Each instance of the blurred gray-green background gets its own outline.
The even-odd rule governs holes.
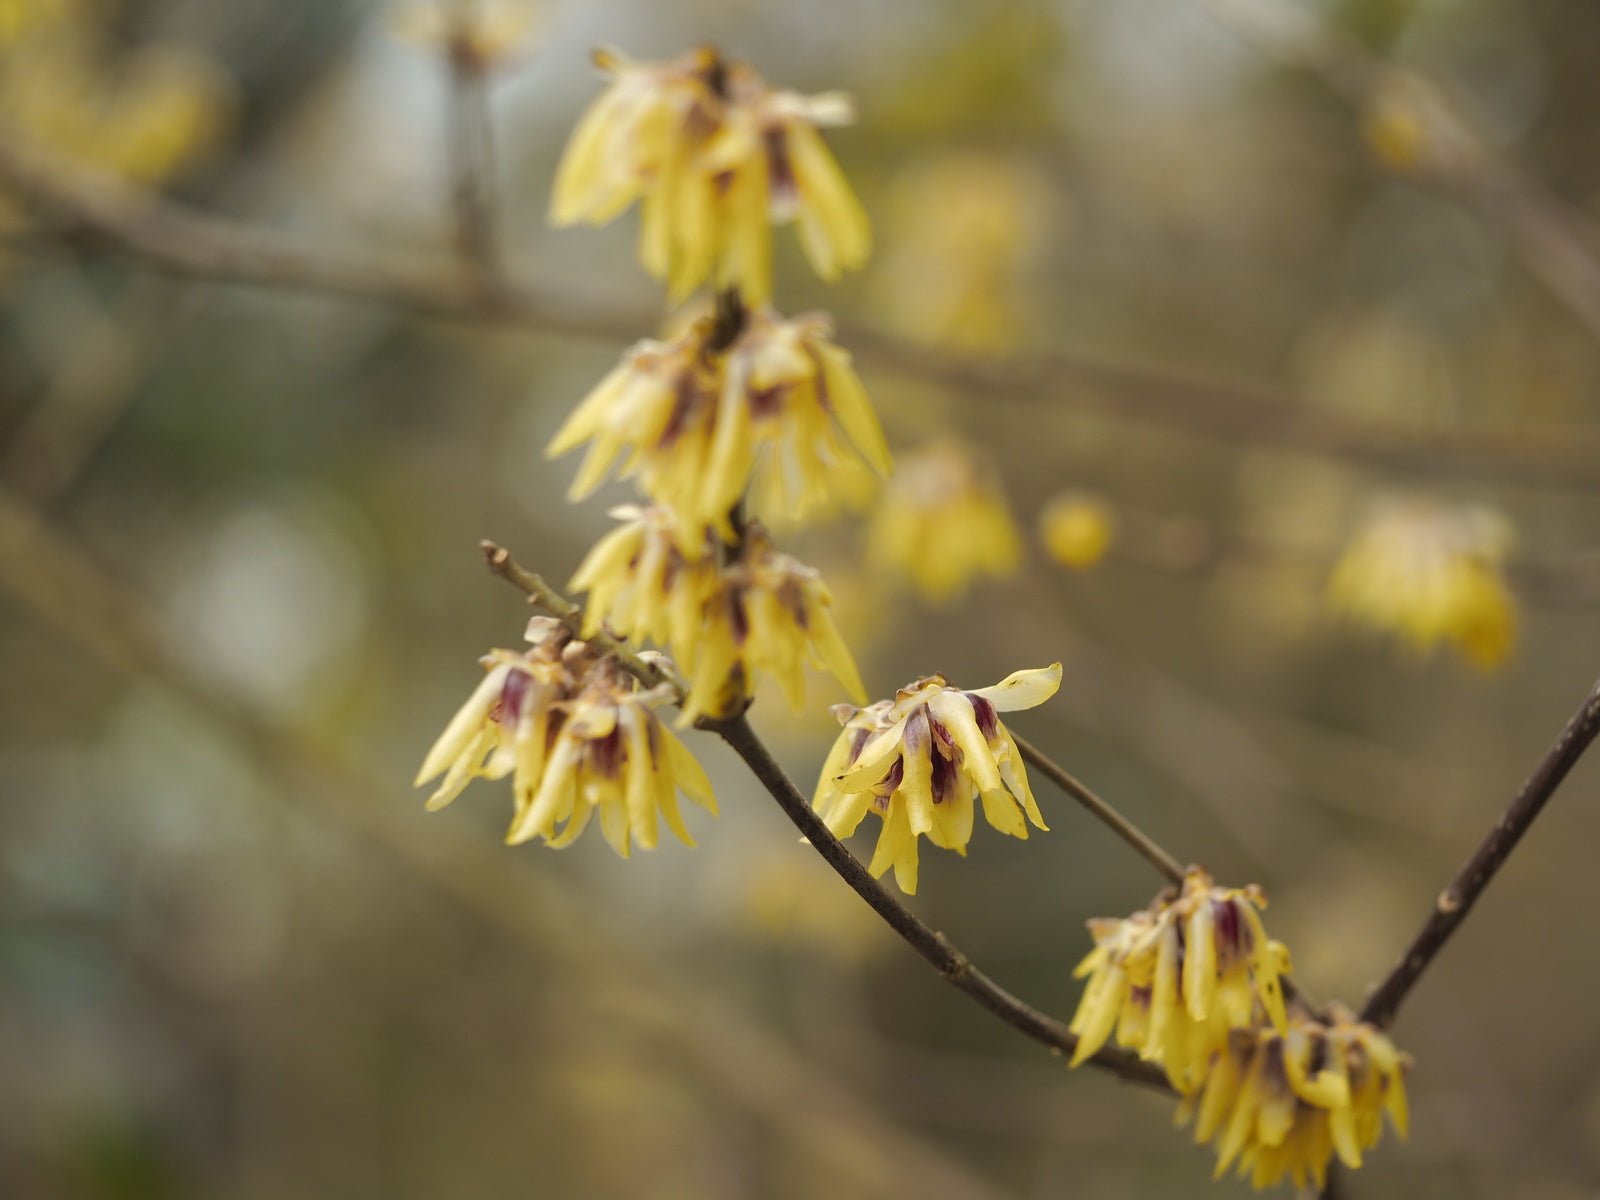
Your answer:
[[[544,462],[542,444],[629,341],[153,272],[8,199],[0,371],[0,1197],[985,1197],[1241,1195],[1171,1123],[1168,1101],[1050,1059],[944,985],[831,876],[724,748],[695,736],[723,815],[688,814],[699,844],[618,860],[595,834],[565,852],[502,847],[507,789],[482,782],[437,816],[409,786],[423,751],[479,677],[476,654],[518,642],[526,610],[478,561],[483,536],[560,582],[629,491],[565,505],[575,461]],[[1600,10],[1586,0],[1283,0],[1327,43],[1439,82],[1473,119],[1476,149],[1434,178],[1416,162],[1435,148],[1379,95],[1340,95],[1293,26],[1242,37],[1256,6],[1164,0],[1003,3],[550,0],[489,89],[506,272],[582,309],[658,320],[661,291],[635,264],[636,213],[601,231],[545,228],[549,182],[566,133],[600,86],[587,54],[602,43],[648,58],[711,40],[788,87],[852,92],[860,121],[829,139],[873,219],[878,250],[866,271],[823,286],[779,230],[779,306],[831,309],[898,450],[948,434],[995,468],[1030,547],[1022,570],[936,608],[862,556],[862,522],[848,517],[791,542],[834,583],[841,622],[876,696],[935,669],[973,686],[1061,658],[1061,695],[1014,723],[1175,851],[1230,883],[1260,882],[1308,989],[1360,1002],[1600,671],[1600,341],[1591,286],[1600,257]],[[218,126],[164,187],[169,200],[365,260],[446,263],[452,251],[447,70],[385,5],[324,0],[126,0],[64,17],[93,29],[113,111],[142,49],[180,44],[216,69]],[[1593,934],[1600,765],[1583,764],[1404,1010],[1394,1036],[1414,1056],[1412,1142],[1386,1141],[1348,1185],[1351,1197],[1593,1197],[1600,1174],[1600,949]],[[925,847],[916,910],[1009,988],[1065,1018],[1088,918],[1142,907],[1159,884],[1147,867],[1040,781],[1051,832],[1013,843],[980,824],[966,861]],[[1521,617],[1518,646],[1494,673],[1357,632],[1327,613],[1325,576],[1372,498],[1398,491],[1493,507],[1518,531],[1508,570]],[[1119,531],[1107,560],[1084,572],[1055,565],[1032,534],[1039,509],[1068,488],[1102,495]],[[805,715],[764,698],[754,719],[806,790],[831,738],[832,681],[816,675]],[[71,101],[37,84],[0,87],[0,137],[50,139],[31,107]],[[0,55],[0,75],[29,69],[25,40]],[[1495,187],[1510,162],[1535,197]]]

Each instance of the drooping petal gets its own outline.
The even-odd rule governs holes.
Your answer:
[[[1059,688],[1062,676],[1062,663],[1056,662],[1045,668],[1020,670],[1011,674],[997,684],[976,690],[972,693],[988,701],[998,712],[1014,711],[1036,707],[1051,698]]]
[[[452,765],[476,739],[503,687],[512,667],[502,662],[491,669],[430,749],[418,773],[414,786],[422,786]]]

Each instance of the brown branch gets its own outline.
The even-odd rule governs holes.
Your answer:
[[[744,1107],[764,1113],[776,1131],[842,1175],[859,1170],[858,1139],[864,1138],[915,1177],[907,1187],[944,1200],[996,1200],[997,1190],[944,1148],[897,1125],[879,1106],[864,1102],[845,1085],[670,962],[611,928],[591,903],[574,896],[555,874],[529,871],[505,853],[483,851],[480,839],[449,822],[421,821],[396,800],[395,779],[378,777],[324,739],[283,719],[171,654],[147,599],[92,561],[64,534],[0,486],[0,593],[100,669],[152,682],[244,751],[254,771],[281,784],[277,794],[285,803],[300,804],[308,818],[371,850],[526,954],[600,990],[651,994],[656,1004],[629,1013],[668,1043],[682,1047],[701,1072]],[[794,1121],[797,1108],[815,1120]]]
[[[1111,805],[1030,742],[1012,732],[1012,736],[1024,760],[1075,800],[1110,829],[1170,882],[1179,885],[1183,883],[1186,871],[1181,863]]]
[[[1291,452],[1340,458],[1381,468],[1400,466],[1537,487],[1588,486],[1600,482],[1600,434],[1568,430],[1539,436],[1505,431],[1426,430],[1351,421],[1285,397],[1062,350],[1015,357],[1004,363],[979,362],[859,329],[851,338],[864,359],[916,379],[1020,403],[1045,403],[1121,422],[1146,422],[1229,445],[1243,441]],[[452,261],[400,261],[309,244],[293,236],[206,215],[78,169],[16,137],[0,135],[0,183],[36,201],[59,219],[55,236],[130,257],[152,270],[199,280],[281,288],[379,303],[443,318],[491,321],[576,337],[631,342],[657,322],[657,312],[575,300],[570,289],[546,292],[523,283],[487,278]]]
[[[1450,884],[1440,893],[1435,906],[1403,957],[1367,1000],[1361,1019],[1383,1028],[1391,1023],[1404,999],[1460,924],[1564,779],[1600,731],[1600,683],[1596,683],[1515,798]]]
[[[1386,96],[1403,96],[1420,127],[1422,143],[1410,173],[1466,200],[1507,233],[1529,271],[1550,289],[1594,338],[1600,339],[1600,236],[1584,217],[1498,150],[1436,80],[1386,62],[1356,40],[1322,24],[1314,13],[1281,0],[1208,0],[1210,8],[1223,20],[1277,59],[1309,70],[1357,110],[1369,110]]]
[[[701,718],[696,726],[723,738],[829,866],[877,913],[882,920],[948,981],[1010,1027],[1056,1051],[1071,1055],[1078,1041],[1065,1024],[1025,1003],[986,976],[944,935],[924,923],[874,877],[820,819],[742,714],[719,720]],[[517,565],[505,549],[487,541],[480,544],[491,571],[525,592],[530,602],[577,632],[580,628],[580,608],[549,588],[538,576]],[[1087,1061],[1128,1081],[1171,1092],[1163,1070],[1124,1050],[1107,1047]],[[639,659],[606,634],[588,639],[607,652],[616,653],[622,665],[649,687],[666,681],[660,669]]]
[[[493,194],[493,142],[488,110],[488,65],[477,49],[474,26],[480,16],[478,0],[453,0],[449,14],[451,28],[445,45],[450,87],[449,108],[450,158],[452,165],[452,200],[455,210],[457,251],[463,262],[484,275],[496,275],[498,240]]]

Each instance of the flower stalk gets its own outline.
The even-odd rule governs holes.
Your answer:
[[[827,863],[898,936],[953,985],[1012,1028],[1057,1052],[1070,1056],[1077,1051],[1078,1039],[1062,1022],[1026,1003],[984,974],[946,936],[927,925],[870,874],[864,865],[830,832],[754,730],[743,711],[725,718],[699,717],[694,725],[721,738],[739,757],[799,831]],[[582,628],[583,610],[515,561],[506,549],[486,540],[481,545],[488,570],[524,593],[531,605],[564,624],[575,636]],[[1086,1061],[1125,1080],[1165,1091],[1171,1090],[1163,1070],[1120,1048],[1104,1047]],[[642,658],[617,640],[602,633],[588,639],[595,648],[611,655],[646,688],[668,683],[680,698],[685,693],[661,663]]]

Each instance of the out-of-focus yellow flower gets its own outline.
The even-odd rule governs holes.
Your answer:
[[[990,472],[980,467],[960,441],[945,438],[904,456],[873,511],[868,531],[867,556],[872,563],[885,565],[913,582],[930,600],[943,601],[960,594],[977,575],[1004,577],[1013,574],[1021,563],[1023,545],[1003,492]]]
[[[1109,505],[1099,497],[1081,492],[1065,492],[1052,499],[1041,512],[1039,519],[1040,538],[1051,558],[1062,565],[1074,569],[1086,569],[1095,565],[1102,559],[1114,538],[1115,520]]]
[[[1258,911],[1267,903],[1259,888],[1217,888],[1205,871],[1191,867],[1180,890],[1166,889],[1149,907],[1123,919],[1094,919],[1088,924],[1096,946],[1079,964],[1074,975],[1089,978],[1070,1028],[1079,1040],[1070,1064],[1076,1066],[1093,1056],[1115,1032],[1116,1044],[1135,1049],[1143,1059],[1161,1063],[1176,1090],[1187,1094],[1199,1086],[1229,1032],[1265,1021],[1281,1032],[1287,1025],[1281,977],[1290,970],[1286,948],[1267,937]]]
[[[1061,664],[1016,672],[996,685],[968,692],[953,687],[940,675],[925,677],[900,690],[895,697],[858,709],[842,704],[833,710],[844,726],[823,767],[812,805],[836,837],[850,837],[870,810],[878,815],[883,823],[869,869],[876,878],[892,866],[900,890],[914,895],[918,878],[918,838],[925,835],[935,845],[964,855],[973,830],[974,800],[980,797],[987,822],[1004,834],[1027,839],[1029,823],[1047,829],[1031,790],[1021,754],[997,713],[1035,707],[1049,699],[1060,686]]]
[[[55,25],[78,13],[79,0],[0,0],[0,50],[5,49],[39,28]]]
[[[687,533],[698,525],[715,524],[724,537],[731,537],[725,510],[702,520],[704,507],[699,502],[722,390],[721,363],[708,352],[712,320],[704,317],[672,341],[643,340],[585,397],[547,446],[546,457],[555,458],[586,442],[590,446],[567,497],[578,502],[598,488],[621,455],[621,477],[637,476],[641,489],[654,499],[671,498],[682,529]]]
[[[670,507],[697,546],[701,529],[710,526],[725,540],[734,540],[728,515],[756,474],[757,493],[799,517],[828,506],[840,485],[856,490],[861,465],[883,474],[892,466],[880,424],[846,352],[829,340],[827,319],[815,314],[786,320],[767,310],[753,310],[741,335],[721,353],[710,349],[714,321],[702,318],[672,342],[641,341],[577,408],[546,449],[553,458],[589,441],[590,448],[568,495],[576,501],[596,489],[620,457],[622,476],[636,476],[644,493]]]
[[[1025,273],[1045,221],[1048,200],[1043,182],[1008,155],[971,151],[945,155],[901,174],[891,199],[886,253],[873,281],[887,322],[912,337],[947,348],[985,352],[1005,351],[1015,346],[1026,324]]]
[[[568,585],[575,591],[588,591],[584,632],[589,637],[607,624],[613,633],[636,642],[648,640],[682,653],[698,640],[705,606],[716,586],[718,577],[714,549],[702,531],[697,555],[686,555],[682,548],[686,541],[671,511],[657,505],[645,509],[625,505],[611,512],[624,522],[593,547]]]
[[[0,69],[0,115],[13,128],[58,153],[140,184],[160,183],[212,147],[231,118],[232,90],[212,59],[174,46],[150,46],[116,59],[100,43],[92,27],[63,7],[64,20],[24,31]]]
[[[428,753],[416,780],[419,786],[443,775],[443,781],[428,803],[430,810],[446,806],[475,777],[497,779],[512,775],[515,812],[507,840],[514,845],[539,835],[556,849],[571,844],[598,810],[605,839],[624,858],[635,845],[649,850],[658,844],[658,816],[684,844],[694,845],[677,809],[677,790],[715,813],[715,800],[705,774],[686,747],[656,718],[653,708],[671,697],[668,687],[644,691],[608,657],[597,656],[586,642],[572,639],[557,621],[535,616],[527,629],[532,648],[521,654],[499,649],[484,657],[487,675]]]
[[[1259,1189],[1290,1179],[1298,1187],[1325,1186],[1328,1166],[1334,1154],[1350,1169],[1361,1167],[1364,1153],[1380,1141],[1384,1114],[1403,1139],[1409,1128],[1404,1076],[1411,1063],[1377,1028],[1356,1021],[1348,1011],[1332,1005],[1326,1024],[1295,1007],[1284,1029],[1265,1027],[1234,1031],[1215,1055],[1202,1090],[1186,1097],[1179,1107],[1179,1123],[1193,1119],[1195,1143],[1216,1143],[1218,1179],[1233,1165]]]
[[[798,521],[828,508],[835,495],[859,496],[863,464],[881,477],[892,471],[891,457],[879,420],[846,351],[832,341],[829,318],[816,312],[786,320],[767,309],[750,312],[745,330],[726,352],[723,396],[700,502],[709,512],[727,512],[740,498],[759,463],[762,493]]]
[[[1502,572],[1502,561],[1511,538],[1508,523],[1496,513],[1477,507],[1459,508],[1428,501],[1391,502],[1379,506],[1343,553],[1330,579],[1328,594],[1332,605],[1351,618],[1375,629],[1396,633],[1421,652],[1446,641],[1478,669],[1490,670],[1507,658],[1516,638],[1516,609]]]
[[[640,258],[647,271],[667,281],[670,295],[679,300],[709,278],[717,287],[738,287],[749,303],[764,303],[771,295],[771,223],[795,219],[808,260],[824,280],[862,265],[871,249],[868,220],[818,131],[820,126],[846,124],[854,118],[848,99],[836,93],[807,97],[771,88],[746,64],[725,60],[706,47],[664,62],[638,62],[613,51],[598,52],[595,61],[613,82],[579,122],[558,168],[551,210],[553,224],[608,223],[637,200],[643,200]]]
[[[753,691],[761,672],[775,675],[792,707],[799,709],[804,701],[804,666],[807,660],[831,673],[854,700],[865,701],[865,692],[853,658],[833,619],[831,595],[817,572],[775,549],[760,523],[752,522],[745,531],[737,560],[723,568],[704,605],[702,622],[689,642],[672,648],[690,683],[680,723],[687,724],[702,715],[717,717],[729,714]]]
[[[473,71],[495,70],[529,48],[548,9],[543,0],[414,0],[395,9],[391,28],[408,41],[443,54],[462,58]]]

